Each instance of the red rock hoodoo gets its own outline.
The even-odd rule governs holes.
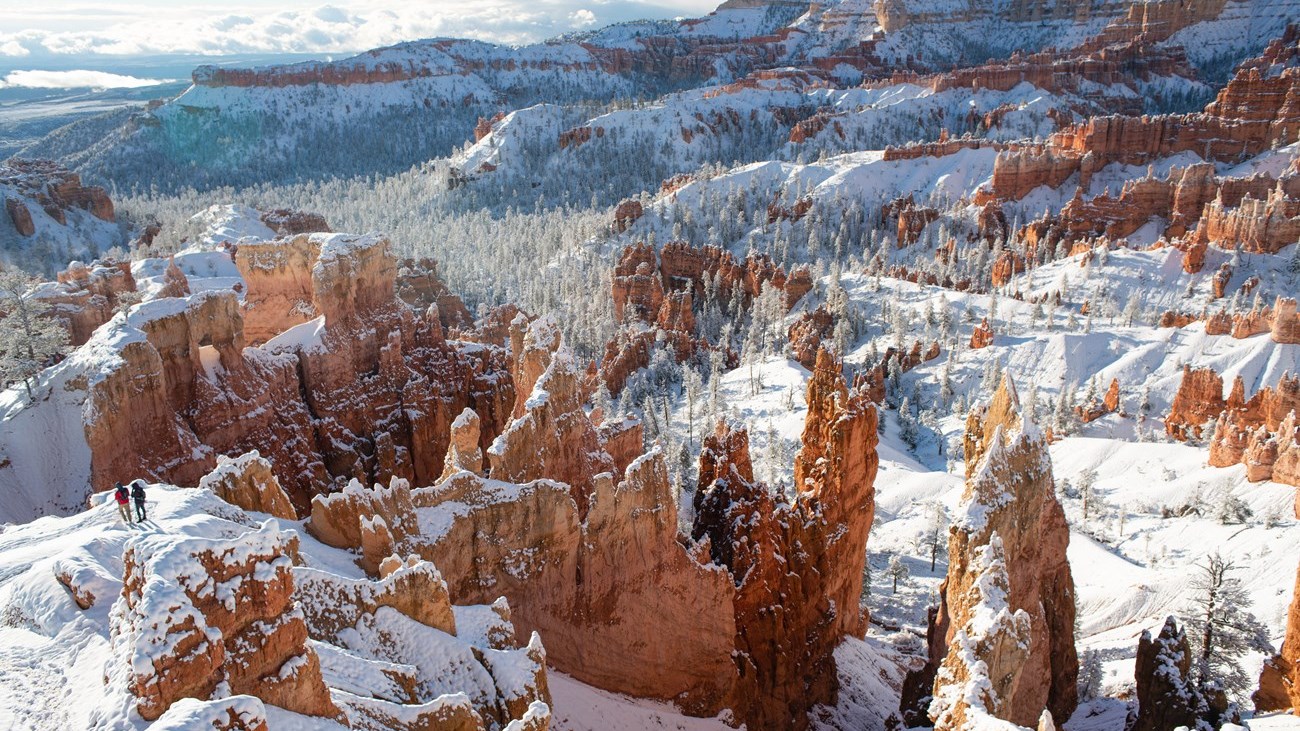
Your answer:
[[[931,622],[929,663],[907,681],[903,711],[910,712],[926,694],[926,683],[932,681],[929,714],[938,729],[962,729],[976,716],[986,714],[1023,726],[1035,727],[1045,709],[1054,718],[1069,718],[1077,704],[1077,657],[1074,643],[1075,591],[1066,555],[1070,531],[1055,495],[1051,462],[1044,435],[1022,415],[1013,384],[1005,377],[989,405],[968,417],[965,441],[967,484],[962,510],[949,533],[950,566],[941,593],[941,603]],[[1005,620],[989,623],[975,619],[982,611],[1005,615]]]

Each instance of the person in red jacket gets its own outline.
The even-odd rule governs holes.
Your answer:
[[[127,489],[122,483],[118,482],[115,489],[114,498],[117,504],[120,516],[123,522],[128,524],[132,523],[130,508],[129,504],[130,500],[130,495]]]

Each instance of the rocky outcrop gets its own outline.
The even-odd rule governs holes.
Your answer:
[[[609,474],[595,476],[584,521],[568,486],[546,479],[522,485],[490,482],[464,472],[414,496],[425,515],[446,526],[420,552],[441,568],[454,602],[486,602],[501,594],[509,599],[519,632],[541,632],[552,649],[548,660],[558,669],[599,687],[640,696],[673,700],[690,713],[711,715],[732,703],[735,670],[731,657],[735,632],[730,582],[725,572],[707,567],[677,541],[677,514],[663,455],[656,450],[636,460],[618,480]],[[495,536],[486,543],[478,537]]]
[[[1055,495],[1051,462],[1044,436],[1022,413],[1013,384],[1005,377],[988,406],[969,415],[965,439],[967,483],[960,513],[949,532],[949,570],[941,591],[941,603],[931,622],[930,662],[907,683],[914,692],[925,686],[927,676],[933,677],[930,717],[940,729],[961,729],[973,715],[985,713],[1022,726],[1035,726],[1045,709],[1054,718],[1069,718],[1077,704],[1077,659],[1074,642],[1074,587],[1066,555],[1070,531]],[[917,694],[904,699],[905,704],[921,701]]]
[[[644,212],[643,207],[640,201],[633,199],[629,199],[619,203],[614,212],[614,221],[611,229],[616,233],[621,233],[625,231],[634,223],[641,218]]]
[[[67,225],[67,212],[74,208],[83,210],[101,221],[112,222],[116,220],[113,203],[103,187],[83,185],[79,175],[52,161],[11,158],[0,165],[0,186],[13,191],[13,195],[6,198],[6,208],[11,220],[21,235],[32,236],[35,232],[28,204],[39,207],[51,218],[61,225]]]
[[[289,237],[312,233],[330,233],[331,229],[323,216],[316,213],[280,208],[261,213],[260,220],[279,237]]]
[[[429,485],[441,475],[452,422],[467,406],[473,408],[483,422],[482,439],[486,444],[501,431],[514,395],[511,380],[505,372],[505,353],[478,345],[464,353],[445,340],[438,321],[417,314],[394,296],[395,263],[386,238],[315,234],[320,238],[320,254],[311,271],[314,307],[324,318],[322,330],[308,342],[293,339],[272,345],[272,351],[296,355],[302,386],[310,396],[315,434],[325,450],[324,461],[331,475],[362,477],[371,482],[392,475]]]
[[[743,720],[756,727],[807,727],[809,709],[819,703],[834,703],[837,686],[832,652],[845,636],[863,634],[867,618],[860,612],[861,567],[874,510],[876,411],[865,394],[846,390],[838,361],[822,350],[806,394],[809,409],[795,471],[796,500],[789,502],[753,479],[745,435],[721,425],[702,450],[693,538],[706,541],[714,562],[727,568],[734,580],[739,704]]]
[[[182,299],[153,300],[137,307],[127,321],[97,335],[89,347],[116,354],[110,369],[87,384],[86,435],[91,451],[92,486],[98,490],[142,475],[190,486],[215,465],[215,455],[261,450],[300,513],[306,513],[312,495],[355,477],[371,484],[394,476],[430,485],[442,475],[453,419],[469,406],[481,417],[481,448],[491,443],[506,421],[515,398],[505,351],[495,346],[447,342],[436,317],[418,314],[394,296],[395,261],[384,238],[315,234],[311,238],[283,240],[244,258],[244,262],[295,260],[284,272],[306,265],[317,251],[309,270],[311,305],[318,318],[289,329],[260,348],[245,346],[242,311],[233,292],[204,292]],[[247,296],[255,302],[301,303],[302,284],[271,291],[293,296],[270,297],[262,285],[276,278],[249,276]],[[241,259],[251,250],[241,245]]]
[[[1280,344],[1300,344],[1300,317],[1297,313],[1297,303],[1295,299],[1278,297],[1273,307],[1270,331],[1272,340]]]
[[[882,223],[886,223],[892,219],[896,219],[896,242],[898,247],[902,248],[918,241],[925,228],[939,217],[939,211],[931,207],[916,205],[912,194],[890,202],[883,207],[880,214]]]
[[[678,521],[665,459],[657,449],[630,461],[619,480],[607,472],[587,477],[586,496],[556,478],[565,467],[551,451],[559,434],[583,434],[591,425],[580,408],[568,409],[567,384],[576,371],[562,348],[553,353],[526,403],[524,413],[490,449],[491,481],[461,471],[434,487],[411,493],[422,524],[440,527],[410,546],[442,569],[454,601],[482,602],[498,592],[510,600],[519,629],[548,636],[554,665],[586,682],[620,692],[673,700],[690,713],[710,715],[727,706],[754,727],[803,725],[813,704],[833,700],[836,684],[832,652],[843,637],[866,629],[858,607],[875,472],[875,412],[862,395],[847,392],[835,360],[822,356],[809,391],[810,414],[796,471],[801,499],[788,504],[753,482],[748,459],[720,446],[707,450],[700,466],[710,509],[692,531],[701,540],[688,549],[678,537]],[[529,454],[509,443],[537,444],[530,464],[511,465]],[[528,483],[498,481],[524,469]],[[744,513],[756,519],[739,523],[726,518]],[[744,484],[723,480],[734,473]]]
[[[322,679],[319,658],[307,642],[308,632],[301,609],[293,596],[292,556],[297,552],[297,539],[268,522],[259,529],[231,539],[196,539],[161,533],[135,540],[125,553],[122,598],[112,614],[114,645],[123,666],[107,672],[111,682],[122,682],[137,699],[136,709],[145,720],[155,720],[181,698],[209,699],[221,686],[223,694],[248,694],[302,715],[343,719]]]
[[[78,262],[71,262],[67,269],[58,273],[54,283],[46,283],[37,289],[34,296],[50,306],[47,315],[63,322],[68,329],[70,343],[75,346],[85,344],[97,328],[107,322],[123,306],[124,296],[129,297],[137,290],[129,262],[97,261],[89,265]]]
[[[443,480],[460,471],[467,471],[477,475],[483,474],[483,453],[480,447],[481,423],[476,413],[471,408],[467,408],[452,422],[449,446],[444,461],[444,469],[439,481]]]
[[[1300,571],[1297,571],[1296,586],[1288,612],[1285,636],[1279,653],[1265,662],[1261,672],[1258,691],[1253,695],[1256,710],[1261,713],[1289,709],[1300,715]]]
[[[489,606],[453,607],[444,581],[435,566],[414,556],[403,560],[391,555],[382,563],[377,579],[351,579],[314,568],[294,568],[296,588],[310,636],[321,650],[328,677],[343,681],[345,687],[333,691],[353,728],[402,730],[512,728],[546,729],[550,717],[545,648],[534,632],[522,647],[515,642],[508,603],[501,598]],[[366,685],[355,682],[354,677],[372,678]]]
[[[1300,413],[1300,378],[1285,372],[1274,387],[1264,387],[1246,400],[1244,385],[1239,376],[1234,382],[1232,391],[1225,400],[1222,395],[1222,379],[1211,368],[1193,370],[1185,366],[1183,379],[1166,420],[1166,431],[1179,440],[1209,436],[1209,464],[1223,468],[1238,463],[1246,465],[1246,477],[1253,482],[1269,480],[1300,486],[1300,439],[1295,414]],[[1211,423],[1214,431],[1205,436],[1204,425]]]
[[[235,257],[235,262],[246,287],[243,312],[244,334],[250,344],[260,344],[289,329],[320,316],[313,305],[312,268],[319,255],[319,241],[308,235],[300,235],[289,238],[263,242],[241,241]]]
[[[523,364],[529,372],[516,374],[520,390],[515,419],[487,450],[491,476],[495,479],[518,483],[547,478],[568,484],[581,515],[585,517],[596,476],[614,471],[613,459],[602,449],[599,435],[583,409],[582,374],[572,355],[561,347],[558,331],[550,320],[540,319],[531,325],[514,357],[516,364]]]
[[[419,312],[424,312],[435,306],[438,319],[444,329],[468,329],[474,326],[473,317],[461,298],[450,290],[439,277],[437,261],[427,258],[399,260],[396,284],[398,297]]]
[[[834,329],[834,320],[826,306],[822,305],[811,312],[806,312],[788,328],[787,337],[790,347],[791,357],[806,368],[812,369],[823,343],[832,337]]]
[[[283,490],[273,472],[271,464],[255,450],[233,458],[218,455],[215,469],[199,481],[199,488],[209,490],[224,500],[245,510],[265,513],[286,520],[295,520],[297,516],[287,494]]]
[[[5,202],[6,211],[14,227],[21,236],[29,237],[35,235],[36,229],[29,209],[22,199],[15,197],[6,197]]]
[[[372,575],[377,574],[383,561],[391,555],[409,555],[421,546],[420,531],[409,484],[394,477],[387,487],[379,485],[367,489],[355,479],[338,492],[327,495],[317,495],[312,500],[310,517],[306,525],[309,533],[326,545],[360,551],[359,565]]]
[[[710,291],[718,302],[739,301],[745,307],[767,287],[778,289],[788,310],[812,288],[811,273],[804,266],[788,274],[767,256],[753,254],[740,262],[728,252],[714,247],[693,248],[681,241],[666,244],[659,253],[649,244],[635,244],[625,248],[613,272],[611,287],[615,319],[624,325],[607,344],[599,368],[599,376],[611,394],[619,394],[632,373],[649,365],[656,349],[665,348],[680,363],[709,345],[695,336],[694,308],[703,302]],[[735,366],[735,354],[724,354],[731,368]]]
[[[1095,399],[1089,402],[1076,407],[1076,414],[1083,423],[1089,423],[1109,414],[1118,412],[1120,405],[1120,393],[1118,379],[1113,379],[1106,392],[1099,400]]]
[[[1166,222],[1160,233],[1184,251],[1184,270],[1194,274],[1203,266],[1207,244],[1273,254],[1300,236],[1300,180],[1291,170],[1278,177],[1262,174],[1239,177],[1217,177],[1212,161],[1237,162],[1296,139],[1300,126],[1300,70],[1271,64],[1297,47],[1293,31],[1257,59],[1243,64],[1215,101],[1198,114],[1150,116],[1095,116],[1061,129],[1042,144],[1013,143],[1000,147],[990,183],[975,196],[976,205],[1021,199],[1039,187],[1075,186],[1075,196],[1064,208],[1026,226],[1021,235],[1033,245],[1055,247],[1097,237],[1121,241],[1158,218]],[[1166,179],[1147,178],[1127,181],[1117,196],[1106,191],[1088,198],[1093,173],[1112,163],[1140,165],[1183,152],[1194,152],[1208,162],[1172,169]],[[1178,60],[1159,60],[1143,51],[1162,33],[1128,43],[1126,52],[1114,47],[1105,50],[1158,63],[1161,76],[1177,72]],[[1157,28],[1181,27],[1181,22],[1161,21]],[[1104,48],[1088,43],[1075,52]],[[1087,77],[1086,73],[1061,75],[1066,79]]]
[[[1137,716],[1127,731],[1161,731],[1178,727],[1196,728],[1205,708],[1205,703],[1190,676],[1191,654],[1187,639],[1173,617],[1168,617],[1157,637],[1153,639],[1149,631],[1144,631],[1139,640],[1135,671],[1137,706]]]
[[[1196,239],[1218,243],[1227,247],[1238,243],[1243,250],[1256,253],[1274,254],[1295,242],[1300,236],[1300,199],[1294,198],[1293,185],[1284,186],[1280,183],[1262,196],[1244,198],[1233,208],[1217,198],[1207,204],[1195,232]]]
[[[988,347],[992,344],[994,337],[994,333],[986,317],[977,324],[972,333],[969,344],[970,349],[980,349]]]
[[[1211,368],[1194,369],[1184,365],[1183,378],[1171,404],[1171,410],[1165,421],[1166,432],[1176,439],[1200,438],[1205,425],[1218,417],[1226,408],[1222,378]]]

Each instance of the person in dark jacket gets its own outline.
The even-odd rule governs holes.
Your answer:
[[[147,520],[146,511],[146,501],[145,484],[143,480],[137,479],[132,483],[131,495],[134,500],[138,521],[143,522]]]
[[[129,503],[129,494],[127,489],[122,483],[118,482],[115,488],[114,499],[118,507],[119,514],[123,522],[128,524],[132,522],[131,517]]]

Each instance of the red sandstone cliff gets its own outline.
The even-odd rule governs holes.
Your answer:
[[[1044,436],[1022,415],[1014,387],[1005,377],[989,405],[968,417],[965,444],[967,484],[962,511],[949,532],[950,569],[943,586],[940,606],[932,621],[929,664],[907,681],[913,695],[904,697],[905,705],[919,701],[927,678],[933,678],[930,717],[940,729],[961,729],[972,716],[986,713],[1022,726],[1035,726],[1046,709],[1053,718],[1068,719],[1077,705],[1077,658],[1074,643],[1074,588],[1066,555],[1070,531],[1055,496],[1051,462]],[[1006,619],[988,622],[991,611]],[[986,619],[974,619],[983,611]]]
[[[803,447],[795,461],[796,500],[790,504],[753,480],[745,435],[720,425],[702,452],[693,537],[707,540],[714,562],[726,567],[736,582],[735,603],[741,716],[754,727],[807,727],[807,711],[817,703],[833,703],[837,689],[832,652],[845,635],[862,635],[867,619],[860,613],[861,569],[874,508],[876,412],[865,395],[846,390],[838,361],[822,350],[808,388],[809,409],[803,436]]]
[[[242,314],[234,293],[205,292],[183,299],[157,300],[139,306],[125,325],[95,337],[117,354],[114,367],[91,383],[85,430],[91,451],[93,485],[97,490],[142,475],[190,485],[214,465],[214,456],[260,449],[301,512],[311,497],[334,481],[357,477],[369,481],[396,476],[431,485],[442,473],[453,420],[468,406],[482,418],[482,446],[487,446],[504,425],[515,397],[504,350],[489,346],[461,347],[444,339],[440,321],[416,313],[394,295],[396,266],[385,239],[317,234],[314,241],[284,240],[262,246],[244,261],[296,261],[278,271],[287,276],[309,262],[311,249],[320,251],[310,269],[311,308],[324,320],[301,324],[262,348],[245,348]],[[286,288],[268,269],[248,281],[248,297],[268,314],[273,302],[290,310],[301,304],[303,281]],[[284,321],[284,311],[262,320]]]
[[[1300,715],[1300,572],[1298,570],[1296,584],[1288,614],[1285,637],[1279,653],[1264,664],[1259,681],[1259,688],[1253,697],[1257,711],[1262,712],[1290,709]]]

